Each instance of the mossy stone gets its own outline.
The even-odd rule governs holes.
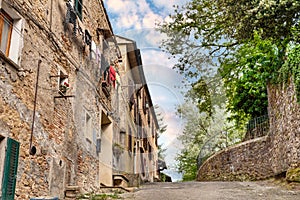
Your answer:
[[[289,169],[286,174],[286,179],[287,181],[296,182],[300,182],[300,168],[296,168],[292,169]]]

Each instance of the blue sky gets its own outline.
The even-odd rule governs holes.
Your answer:
[[[180,92],[181,91],[175,87],[180,85],[183,78],[172,69],[172,68],[176,61],[177,60],[169,60],[168,55],[164,53],[158,48],[163,35],[159,34],[155,29],[155,24],[169,19],[169,14],[173,12],[173,5],[182,5],[187,0],[104,0],[105,6],[109,16],[109,18],[113,28],[114,34],[129,38],[136,41],[139,49],[141,49],[143,66],[150,91],[153,103],[159,105],[165,121],[168,126],[167,131],[161,137],[159,142],[164,144],[167,149],[166,161],[168,166],[172,168],[176,154],[180,148],[180,144],[176,139],[183,129],[181,120],[175,113],[175,106],[183,102],[183,98]]]

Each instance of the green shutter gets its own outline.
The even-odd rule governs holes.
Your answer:
[[[19,142],[9,138],[7,138],[7,143],[5,160],[4,169],[3,179],[2,190],[2,199],[9,200],[14,200],[15,189],[16,183],[16,179],[18,163],[19,151]]]
[[[82,20],[82,11],[83,5],[82,4],[82,0],[75,0],[75,5],[74,3],[75,10],[79,18]]]

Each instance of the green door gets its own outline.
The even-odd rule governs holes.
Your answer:
[[[6,153],[5,157],[4,170],[2,186],[2,200],[14,200],[15,189],[16,183],[16,179],[18,163],[19,151],[19,142],[16,141],[10,138],[7,138],[7,142]]]

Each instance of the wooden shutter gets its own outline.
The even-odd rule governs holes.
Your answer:
[[[19,151],[19,142],[9,138],[7,138],[7,143],[5,160],[4,169],[3,179],[2,190],[2,199],[9,200],[14,200],[15,189],[16,183],[16,179],[18,163]]]

